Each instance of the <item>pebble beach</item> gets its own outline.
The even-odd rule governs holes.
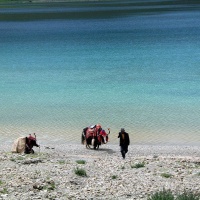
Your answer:
[[[196,146],[182,146],[130,145],[126,159],[122,159],[118,145],[108,144],[100,146],[99,150],[87,149],[84,145],[78,144],[63,144],[61,145],[44,145],[39,148],[34,148],[36,154],[17,154],[11,153],[9,145],[1,145],[0,150],[0,199],[11,200],[18,199],[22,200],[35,199],[41,199],[43,200],[52,199],[58,200],[71,199],[129,199],[144,200],[157,191],[165,189],[169,189],[175,194],[185,192],[183,191],[199,192],[200,186],[200,147]]]

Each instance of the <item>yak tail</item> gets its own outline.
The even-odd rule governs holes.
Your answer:
[[[81,135],[81,143],[84,144],[85,142],[85,137],[83,132]]]
[[[94,137],[91,142],[92,146],[94,146],[95,142],[95,141]]]

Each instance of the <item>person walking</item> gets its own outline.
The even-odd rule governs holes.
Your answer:
[[[130,144],[129,134],[127,132],[126,133],[124,128],[123,128],[121,128],[121,132],[120,130],[118,137],[120,139],[119,144],[120,142],[119,146],[120,144],[120,149],[123,159],[125,159],[125,155],[128,151],[128,147]]]

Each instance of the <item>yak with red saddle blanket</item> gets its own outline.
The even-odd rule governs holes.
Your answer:
[[[108,136],[110,133],[110,128],[108,128],[108,133],[103,129],[102,129],[100,124],[95,125],[91,126],[90,126],[83,129],[81,140],[82,140],[82,144],[85,144],[86,146],[86,148],[94,149],[98,149],[100,145],[105,144],[108,142]]]

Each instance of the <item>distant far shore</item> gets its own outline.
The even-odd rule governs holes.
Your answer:
[[[0,0],[0,3],[68,3],[72,2],[70,3],[77,2],[100,2],[115,1],[113,0]]]

